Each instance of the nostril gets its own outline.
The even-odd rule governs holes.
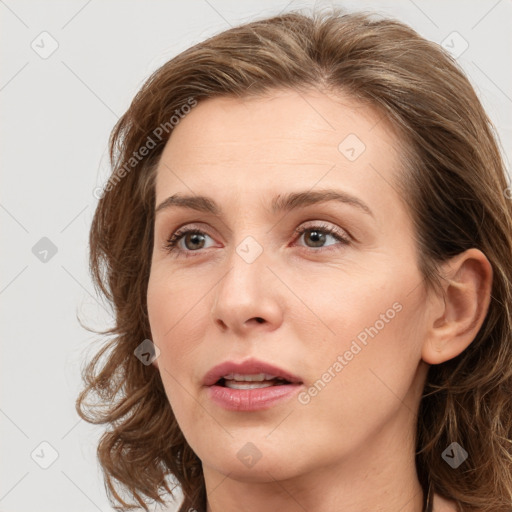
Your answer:
[[[256,321],[259,323],[263,323],[264,321],[265,320],[260,317],[256,317]]]

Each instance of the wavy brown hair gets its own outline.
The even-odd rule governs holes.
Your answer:
[[[147,499],[162,503],[165,492],[172,494],[168,478],[176,480],[184,495],[180,510],[206,511],[206,493],[201,462],[187,443],[175,419],[156,367],[143,365],[133,353],[137,346],[151,335],[147,312],[146,295],[152,256],[156,167],[173,127],[187,112],[185,106],[206,98],[226,96],[246,97],[269,94],[279,89],[340,91],[371,107],[398,130],[403,165],[395,185],[408,205],[415,227],[418,264],[427,287],[440,287],[439,264],[469,248],[478,248],[488,257],[493,269],[492,297],[484,323],[470,346],[455,358],[430,367],[418,414],[416,464],[421,481],[428,477],[435,492],[456,502],[462,511],[510,512],[512,508],[512,212],[508,184],[497,135],[472,86],[456,62],[441,47],[419,36],[414,30],[397,21],[363,13],[346,13],[332,7],[329,12],[302,13],[295,11],[235,27],[191,47],[166,63],[149,77],[113,129],[109,142],[112,174],[95,211],[90,232],[90,269],[96,289],[114,306],[115,326],[99,333],[111,337],[83,369],[84,388],[77,400],[77,412],[88,422],[107,425],[97,450],[109,498],[119,511],[141,506],[148,511]],[[458,442],[470,455],[458,469],[452,469],[440,456],[450,443]]]

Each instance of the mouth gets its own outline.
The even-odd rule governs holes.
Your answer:
[[[215,386],[234,389],[255,389],[276,386],[285,386],[295,384],[303,384],[302,379],[286,370],[269,363],[252,358],[240,362],[230,361],[226,361],[212,368],[203,378],[202,385],[210,387]]]
[[[275,377],[269,374],[244,375],[231,373],[219,379],[214,385],[232,389],[240,389],[244,390],[251,389],[258,389],[275,386],[292,385],[292,382],[286,379],[279,377]]]
[[[231,362],[224,363],[216,367],[205,376],[204,382],[209,400],[226,410],[236,412],[252,412],[270,409],[291,400],[303,387],[303,381],[286,371],[262,362],[251,360],[240,364]]]

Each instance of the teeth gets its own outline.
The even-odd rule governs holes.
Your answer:
[[[234,373],[230,373],[222,377],[226,380],[232,380],[250,382],[261,382],[266,380],[268,381],[277,378],[276,376],[269,374],[262,373],[258,374],[252,374],[250,375]]]
[[[244,389],[242,390],[270,387],[274,385],[272,382],[238,382],[234,380],[226,380],[225,385],[226,387],[234,389]]]

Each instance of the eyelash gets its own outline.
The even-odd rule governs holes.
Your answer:
[[[185,253],[184,257],[194,257],[194,253],[201,252],[180,249],[177,245],[182,237],[188,234],[207,234],[207,233],[196,228],[183,228],[178,230],[169,237],[164,245],[164,249],[169,253],[173,253],[178,252]],[[306,231],[318,231],[332,236],[343,246],[348,245],[350,241],[349,237],[342,235],[337,229],[325,224],[321,223],[305,227],[300,227],[294,230],[298,240]],[[331,250],[335,250],[335,243],[333,246],[321,247],[317,249],[311,248],[314,252],[322,252]],[[308,247],[300,246],[304,249],[308,249]]]

